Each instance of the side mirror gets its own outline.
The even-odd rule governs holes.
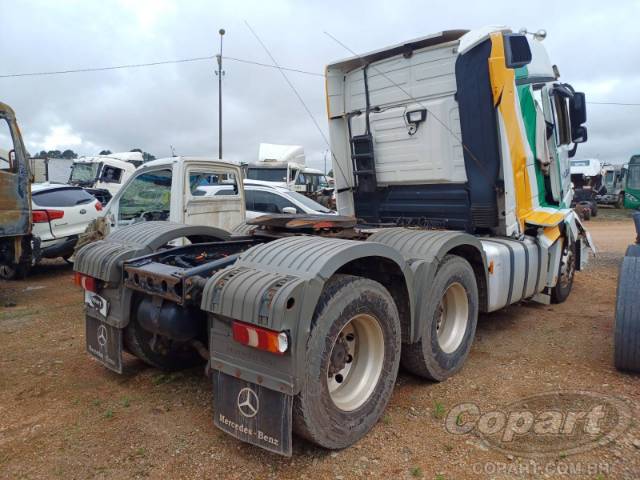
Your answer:
[[[588,136],[587,132],[587,128],[582,125],[577,127],[572,127],[572,140],[574,144],[572,148],[568,153],[568,156],[571,158],[575,156],[577,149],[579,143],[583,143],[587,141]]]
[[[572,129],[574,130],[574,134],[572,136],[572,141],[577,144],[580,143],[584,143],[587,141],[588,137],[587,131],[587,127],[583,125],[582,125]]]
[[[586,111],[586,103],[585,94],[582,92],[575,92],[570,100],[570,120],[573,127],[574,133],[576,133],[578,127],[582,125],[587,122]]]
[[[532,53],[526,35],[522,34],[504,34],[504,50],[506,67],[514,69],[528,65],[532,59]]]
[[[285,214],[296,214],[297,212],[296,208],[294,207],[285,207],[282,209],[282,213]]]

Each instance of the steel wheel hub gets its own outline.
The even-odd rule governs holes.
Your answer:
[[[359,314],[350,319],[340,332],[332,347],[327,373],[327,385],[330,397],[338,408],[345,411],[355,410],[368,400],[376,386],[382,370],[384,359],[384,338],[382,330],[377,319],[367,314]]]
[[[450,285],[445,292],[438,308],[436,323],[436,330],[438,343],[441,349],[446,353],[452,353],[462,344],[467,327],[469,312],[469,306],[466,291],[460,283],[456,282]]]

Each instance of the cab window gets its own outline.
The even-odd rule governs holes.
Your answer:
[[[191,197],[201,197],[211,195],[216,195],[218,191],[224,190],[226,195],[239,195],[238,182],[235,174],[223,171],[189,171],[189,190]]]
[[[106,183],[120,183],[122,176],[122,169],[113,166],[105,165],[103,168],[102,173],[101,180]]]
[[[17,165],[12,134],[8,121],[4,118],[0,120],[0,171],[11,173],[17,173]]]
[[[172,171],[167,169],[144,173],[136,177],[126,188],[119,201],[118,212],[118,223],[127,224],[138,218],[142,221],[145,220],[166,220],[169,218],[171,193]]]
[[[569,111],[568,98],[557,94],[552,96],[552,101],[554,113],[554,117],[556,136],[557,145],[569,145],[571,142],[571,127],[569,117]]]

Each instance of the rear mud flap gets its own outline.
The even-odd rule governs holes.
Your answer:
[[[122,362],[123,340],[121,330],[91,316],[86,315],[86,327],[85,331],[86,341],[86,349],[88,353],[106,367],[118,373],[122,373],[123,369]]]
[[[213,374],[213,394],[214,424],[223,431],[243,441],[281,455],[292,456],[292,396],[263,387],[225,374],[216,370]]]

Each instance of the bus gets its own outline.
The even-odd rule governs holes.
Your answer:
[[[633,155],[629,160],[626,183],[624,204],[625,208],[634,209],[640,208],[640,155]]]

